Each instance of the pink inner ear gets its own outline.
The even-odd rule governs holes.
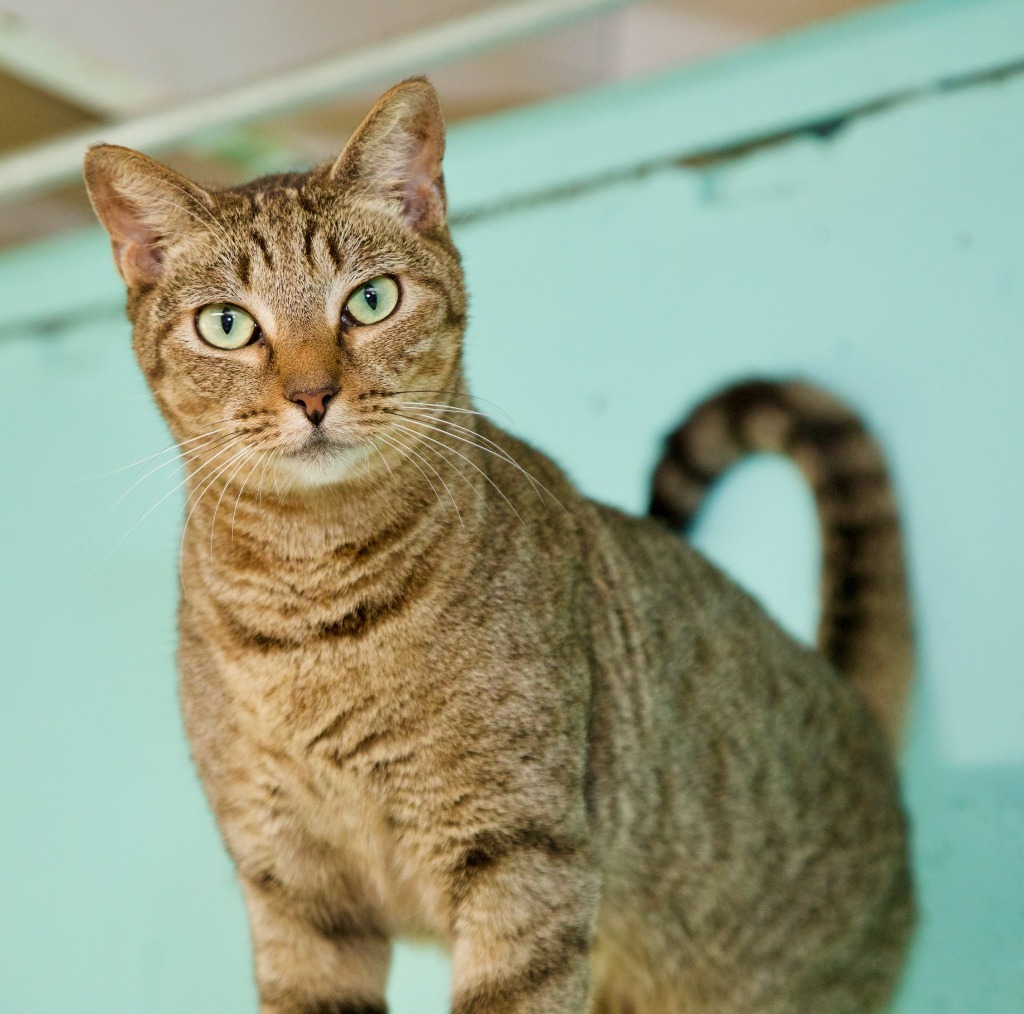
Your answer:
[[[156,244],[160,238],[154,227],[145,221],[139,208],[123,196],[115,193],[105,194],[103,203],[107,206],[106,224],[115,242],[129,242],[148,247]]]
[[[432,179],[422,174],[418,174],[406,180],[403,190],[403,210],[407,223],[412,226],[428,225],[442,220],[444,215],[444,201],[437,187]]]
[[[155,282],[158,278],[162,269],[163,252],[157,244],[147,245],[130,241],[126,242],[113,241],[114,259],[126,281],[137,280]]]
[[[412,139],[402,191],[403,210],[407,221],[411,226],[427,226],[443,223],[446,210],[444,192],[440,166],[441,150],[436,140],[429,136]]]
[[[159,276],[164,255],[159,245],[160,235],[154,227],[145,221],[139,208],[122,195],[109,188],[101,197],[104,213],[104,221],[111,236],[115,261],[123,278],[128,282],[137,281],[154,282]]]
[[[330,170],[328,179],[357,194],[373,195],[394,201],[407,225],[423,232],[445,227],[446,200],[441,165],[445,146],[443,121],[434,91],[424,79],[412,79],[398,85],[382,97],[354,134]]]

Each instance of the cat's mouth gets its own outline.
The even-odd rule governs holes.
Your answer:
[[[353,446],[350,442],[333,439],[326,434],[320,428],[311,431],[304,441],[298,446],[287,452],[290,456],[300,459],[311,460],[320,460],[335,453],[347,450]]]
[[[274,474],[291,489],[318,487],[347,479],[359,472],[360,466],[364,472],[368,453],[367,439],[352,439],[352,433],[327,433],[320,426],[303,433],[290,434],[275,451]]]
[[[323,465],[341,460],[347,460],[355,453],[364,454],[364,446],[356,441],[326,434],[319,428],[310,432],[301,442],[284,451],[285,457],[293,461],[318,465]]]
[[[326,434],[318,429],[307,434],[291,446],[279,448],[274,473],[279,474],[281,481],[298,488],[328,485],[348,478],[366,458],[366,444]]]

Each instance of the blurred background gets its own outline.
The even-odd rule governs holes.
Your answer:
[[[0,157],[30,144],[213,95],[314,63],[496,9],[494,0],[376,0],[372,3],[301,0],[285,4],[264,0],[228,0],[212,5],[201,0],[179,0],[174,5],[101,0],[70,6],[66,0],[4,0],[0,14]],[[650,2],[541,3],[536,6],[538,27],[518,42],[499,32],[483,54],[463,56],[430,68],[451,123],[687,63],[870,4],[868,0],[657,0]],[[293,160],[316,161],[334,153],[368,109],[379,89],[376,82],[286,114],[253,118],[247,133],[180,147],[171,157],[200,177],[226,182],[245,178],[252,153],[281,152]],[[74,184],[6,208],[0,222],[0,247],[93,221],[81,188]]]
[[[445,167],[454,229],[472,296],[466,370],[482,408],[554,457],[587,494],[641,513],[662,436],[712,389],[743,376],[802,374],[858,407],[887,448],[902,506],[917,616],[920,669],[902,764],[921,900],[921,923],[896,1009],[899,1014],[1020,1014],[1024,1009],[1024,544],[1021,532],[1024,346],[1024,4],[1019,0],[928,0],[872,5],[831,0],[537,0],[493,6],[464,2],[143,4],[0,0],[0,871],[0,1014],[238,1014],[255,1009],[246,921],[232,872],[192,770],[177,711],[173,660],[182,492],[169,438],[133,361],[121,285],[77,179],[84,146],[100,137],[139,148],[202,180],[228,182],[333,156],[378,93],[408,73],[428,73],[439,89],[451,128]],[[787,463],[766,457],[740,466],[713,495],[694,538],[799,638],[814,636],[819,551],[810,495]],[[448,966],[439,951],[402,944],[389,988],[393,1014],[444,1014]]]

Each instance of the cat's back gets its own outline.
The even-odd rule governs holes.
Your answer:
[[[856,689],[814,649],[803,645],[779,627],[758,602],[684,540],[658,523],[595,504],[593,538],[596,595],[591,601],[591,621],[606,650],[597,655],[607,661],[597,672],[598,685],[620,682],[641,698],[646,695],[656,723],[677,743],[708,743],[718,737],[732,764],[759,789],[758,777],[773,768],[789,772],[794,782],[806,776],[809,790],[826,791],[832,775],[844,774],[834,788],[858,775],[861,790],[871,781],[887,796],[895,786],[891,749]]]
[[[671,949],[693,963],[707,989],[715,989],[706,965],[709,953],[722,957],[722,991],[736,971],[723,956],[743,954],[747,970],[782,968],[811,944],[852,957],[869,931],[889,940],[896,955],[912,921],[906,833],[892,760],[883,735],[854,688],[822,658],[784,633],[756,602],[690,546],[661,525],[594,504],[592,538],[599,577],[591,616],[601,662],[595,673],[591,759],[595,823],[604,844],[606,895],[601,917],[608,963],[618,965],[641,929],[633,921],[635,896],[644,900],[640,910],[673,912]],[[749,1009],[761,1009],[752,991]]]

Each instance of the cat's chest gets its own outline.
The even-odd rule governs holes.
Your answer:
[[[359,755],[388,732],[367,730],[341,709],[333,720],[325,713],[320,733],[285,731],[276,723],[260,722],[258,708],[237,721],[228,778],[210,792],[228,845],[243,876],[254,883],[268,885],[285,896],[291,909],[309,913],[309,919],[330,918],[332,912],[363,912],[371,923],[392,934],[441,935],[447,922],[440,884],[435,888],[420,843],[396,822],[390,787],[371,762],[359,763]]]
[[[440,885],[435,889],[420,846],[397,821],[391,762],[401,760],[403,776],[416,778],[407,766],[415,754],[416,724],[409,721],[409,664],[391,652],[385,654],[368,644],[335,638],[294,651],[205,638],[201,623],[182,653],[182,689],[193,752],[230,849],[244,877],[285,892],[292,904],[318,911],[362,905],[393,932],[438,935],[446,924]]]
[[[330,761],[314,755],[297,756],[262,744],[250,744],[249,765],[253,780],[239,814],[238,865],[255,869],[288,896],[291,905],[314,914],[336,911],[364,910],[372,921],[390,933],[441,935],[446,921],[440,890],[433,890],[419,848],[394,823],[386,791],[362,770],[333,769]]]

